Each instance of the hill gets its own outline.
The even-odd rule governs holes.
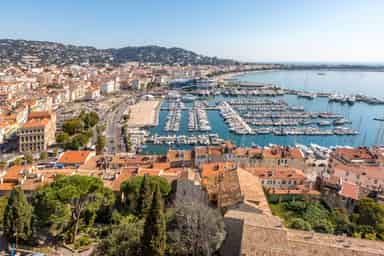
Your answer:
[[[184,49],[175,47],[169,48],[157,46],[145,46],[104,49],[98,49],[94,47],[67,45],[61,43],[41,41],[18,40],[10,39],[0,39],[0,64],[13,64],[22,63],[27,58],[24,56],[34,56],[33,60],[43,65],[55,64],[60,65],[88,63],[95,64],[101,63],[118,64],[124,63],[130,61],[147,62],[152,62],[166,64],[179,64],[183,65],[194,64],[210,64],[214,65],[223,64],[231,64],[235,61],[201,55]]]

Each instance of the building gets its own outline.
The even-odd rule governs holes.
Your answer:
[[[96,155],[94,151],[67,151],[65,152],[64,152],[60,155],[58,160],[57,163],[66,167],[71,166],[78,166],[87,164],[87,163],[92,157]]]
[[[273,168],[258,167],[254,168],[246,168],[246,170],[259,178],[261,183],[265,188],[275,190],[273,189],[282,190],[296,190],[304,188],[306,184],[306,177],[301,169],[289,168],[285,167],[279,168]]]
[[[175,168],[178,167],[193,167],[193,152],[190,150],[168,150],[167,155],[167,162],[169,162],[171,167]]]
[[[348,255],[361,256],[373,256],[384,255],[384,244],[380,241],[373,241],[313,232],[289,229],[283,226],[282,220],[272,214],[262,188],[259,178],[240,168],[238,168],[237,172],[242,202],[235,204],[226,211],[224,221],[226,225],[227,237],[220,251],[220,255],[227,256],[302,256],[314,255],[319,256],[339,255],[344,256]]]
[[[28,117],[28,121],[20,128],[18,132],[19,144],[19,152],[39,152],[46,151],[50,145],[51,145],[55,142],[56,124],[56,114],[53,112],[49,112],[44,111],[40,112],[31,112]]]
[[[259,166],[264,167],[289,167],[296,168],[301,170],[305,170],[305,160],[304,156],[302,152],[299,148],[295,147],[286,147],[275,145],[269,148],[264,148],[261,160],[259,162]]]
[[[357,200],[367,196],[378,196],[384,192],[384,170],[382,148],[375,148],[359,147],[357,148],[337,148],[331,153],[329,161],[328,170],[322,174],[320,181],[322,196],[327,203],[332,207],[340,207],[342,206],[352,211]]]
[[[232,193],[226,193],[226,195],[222,195],[223,191],[231,191],[230,187],[227,183],[233,179],[232,173],[236,172],[237,166],[232,162],[213,162],[209,163],[202,164],[201,169],[200,167],[201,173],[202,186],[204,187],[208,194],[208,198],[212,203],[217,204],[220,208],[220,203],[224,202],[224,206],[227,206],[229,200],[224,198],[230,196],[228,195]],[[234,193],[231,194],[235,195]]]
[[[115,85],[114,81],[109,81],[106,83],[102,84],[101,89],[100,87],[101,94],[110,94],[116,91]]]

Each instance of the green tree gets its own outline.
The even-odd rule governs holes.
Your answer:
[[[307,231],[311,230],[311,224],[306,221],[302,219],[298,218],[293,218],[289,224],[289,227],[295,229],[303,230]]]
[[[20,188],[16,188],[11,191],[4,214],[4,218],[3,223],[5,236],[11,241],[17,244],[19,239],[26,240],[30,237],[31,233],[31,229],[32,207],[28,203],[25,196],[23,192]]]
[[[61,132],[57,134],[56,137],[56,142],[59,143],[65,143],[69,142],[70,138],[69,134],[65,132]]]
[[[124,196],[123,205],[125,209],[132,213],[137,213],[138,203],[141,199],[139,199],[140,195],[140,190],[143,183],[144,176],[135,176],[123,182],[121,186],[120,191]],[[154,191],[156,184],[159,185],[163,198],[167,197],[171,190],[171,186],[165,178],[158,176],[147,176],[146,179],[148,179],[151,186],[151,191]]]
[[[133,220],[125,221],[121,224],[112,226],[108,233],[106,237],[101,240],[96,249],[95,256],[115,256],[117,255],[122,256],[126,256],[139,255],[140,247],[140,239],[142,235],[143,231],[143,221],[134,219]]]
[[[71,140],[70,142],[65,145],[65,147],[66,149],[77,150],[85,146],[88,142],[90,138],[87,135],[83,134],[76,134]]]
[[[103,151],[106,144],[106,140],[105,136],[99,135],[97,136],[96,147],[96,152],[97,154],[101,154]]]
[[[12,162],[12,165],[21,165],[23,162],[23,158],[21,157],[17,158]]]
[[[7,166],[7,162],[5,161],[0,161],[0,170],[2,170],[6,168]]]
[[[43,161],[48,159],[48,153],[45,151],[44,151],[40,153],[40,160],[44,160]]]
[[[29,152],[28,152],[24,154],[24,159],[28,164],[32,164],[34,159],[33,158],[32,154]]]
[[[148,213],[150,209],[152,200],[152,190],[148,176],[149,175],[144,175],[144,177],[142,181],[138,197],[137,208],[137,214],[143,217],[147,216]]]
[[[71,212],[69,207],[58,199],[57,192],[52,186],[47,186],[35,192],[33,196],[32,201],[34,212],[34,216],[35,216],[33,224],[39,235],[50,236],[60,241],[63,237],[63,233],[67,230],[71,223]]]
[[[7,196],[3,196],[1,197],[0,198],[0,229],[4,228],[3,227],[4,216],[5,210],[7,206],[8,202],[8,198]]]
[[[39,190],[38,194],[40,197],[35,200],[36,206],[40,206],[40,214],[36,214],[42,219],[43,223],[55,223],[61,219],[67,221],[68,213],[70,217],[70,222],[62,229],[69,228],[70,230],[70,242],[74,242],[79,229],[79,225],[85,211],[92,211],[95,215],[97,210],[102,205],[110,202],[112,193],[109,189],[105,188],[102,181],[98,178],[85,176],[74,175],[70,176],[60,177],[50,185]],[[60,209],[59,214],[57,214],[55,209]]]
[[[84,125],[84,128],[87,129],[91,128],[97,124],[99,120],[99,117],[97,113],[96,112],[84,113],[84,112],[80,114],[79,118],[83,121]]]
[[[65,122],[64,121],[63,127],[63,131],[68,134],[71,135],[73,135],[77,133],[82,131],[84,129],[84,125],[82,121],[83,120],[77,119],[72,119]]]
[[[158,185],[156,185],[152,200],[150,211],[145,219],[144,230],[142,239],[143,251],[143,256],[163,256],[165,252],[166,242],[166,225],[163,206],[161,193]]]
[[[376,228],[377,225],[384,223],[384,206],[379,204],[372,199],[367,198],[365,199],[361,199],[358,203],[354,210],[356,221],[358,225],[366,225],[371,226]]]

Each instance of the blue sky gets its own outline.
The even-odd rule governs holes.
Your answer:
[[[133,45],[149,45],[178,46],[211,56],[227,57],[241,60],[258,61],[312,61],[355,62],[384,62],[384,0],[264,0],[148,0],[67,0],[63,1],[47,0],[14,0],[2,2],[0,12],[0,38],[16,38],[55,41],[80,45],[89,45],[101,48],[118,47]]]

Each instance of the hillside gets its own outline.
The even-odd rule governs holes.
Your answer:
[[[208,57],[180,48],[169,48],[157,46],[149,46],[129,47],[105,49],[98,49],[94,47],[68,45],[52,42],[5,39],[0,39],[0,64],[16,64],[24,61],[23,56],[35,56],[37,61],[42,65],[49,64],[65,65],[70,64],[79,64],[88,62],[92,64],[102,63],[117,64],[124,63],[129,61],[150,62],[169,64],[180,64],[184,65],[191,64],[230,64],[235,62],[230,60],[219,59],[215,57]]]

